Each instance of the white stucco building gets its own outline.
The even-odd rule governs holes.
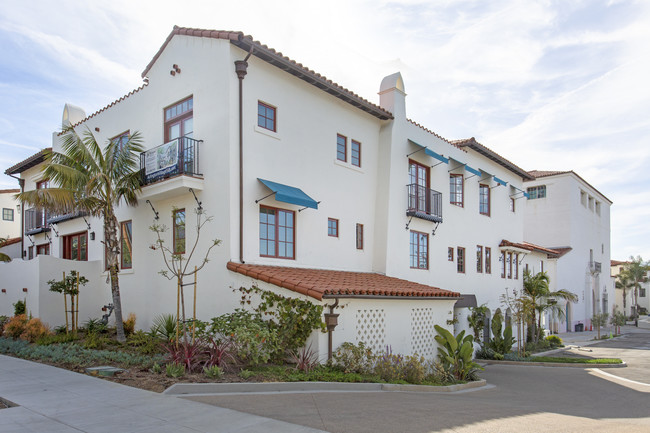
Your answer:
[[[63,119],[80,133],[90,130],[101,143],[139,131],[148,150],[140,156],[144,184],[138,207],[117,209],[122,241],[120,283],[124,313],[137,312],[138,327],[147,328],[156,314],[176,312],[176,283],[157,274],[163,267],[161,253],[151,249],[156,237],[148,228],[155,222],[168,226],[166,244],[177,246],[194,242],[194,209],[200,206],[215,219],[205,227],[197,250],[204,251],[214,238],[223,240],[198,278],[198,318],[206,320],[240,306],[232,288],[252,285],[336,307],[338,325],[331,335],[334,348],[346,341],[364,341],[379,352],[390,345],[395,352],[435,356],[434,324],[457,329],[467,328],[466,309],[455,305],[459,299],[469,305],[487,303],[492,311],[503,307],[499,300],[506,290],[521,289],[524,267],[554,272],[562,251],[541,247],[551,244],[524,237],[525,181],[534,181],[532,175],[473,139],[449,141],[407,118],[405,86],[399,72],[385,78],[380,85],[378,106],[240,33],[175,28],[143,73],[146,84],[89,116],[78,107],[65,105]],[[102,221],[78,215],[49,216],[36,209],[26,209],[24,247],[30,284],[15,271],[5,282],[7,299],[33,296],[28,305],[39,304],[39,315],[51,323],[63,318],[42,282],[71,269],[80,269],[91,281],[82,294],[82,317],[99,316],[101,306],[111,301],[105,273]],[[43,163],[43,151],[5,171],[22,178],[25,190],[47,186],[39,170]],[[328,335],[316,333],[312,338],[322,358],[327,353]],[[57,134],[51,144],[55,152],[61,147]]]
[[[9,239],[19,237],[21,229],[20,224],[20,203],[15,198],[16,193],[21,191],[18,189],[5,189],[0,191],[0,208],[2,211],[2,216],[0,220],[0,238]]]
[[[565,251],[564,256],[557,263],[557,289],[569,290],[579,296],[579,303],[567,305],[566,314],[568,318],[566,331],[573,331],[576,324],[582,323],[587,330],[591,325],[590,320],[593,314],[604,312],[611,314],[613,308],[614,292],[608,268],[610,261],[610,207],[612,202],[595,188],[573,171],[530,171],[535,180],[526,180],[526,188],[530,198],[526,201],[524,235],[527,240],[545,245],[551,248]]]
[[[616,286],[616,279],[624,267],[628,262],[625,261],[611,260],[611,270],[612,286],[615,287],[615,303],[614,308],[622,312],[629,317],[633,315],[634,307],[636,303],[635,296],[635,292],[634,288],[627,288],[625,291],[625,299],[624,301],[623,289]],[[646,312],[650,311],[650,271],[648,274],[649,280],[643,283],[642,284],[638,291],[638,306]]]

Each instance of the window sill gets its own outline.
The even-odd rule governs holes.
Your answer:
[[[277,140],[281,140],[281,138],[278,134],[278,133],[265,128],[260,127],[256,124],[254,127],[255,132],[262,134],[275,139]]]
[[[348,162],[344,162],[337,159],[334,159],[334,164],[363,174],[365,172],[359,167],[355,166]]]

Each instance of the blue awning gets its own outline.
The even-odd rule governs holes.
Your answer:
[[[503,186],[506,186],[507,184],[508,183],[504,181],[495,176],[493,176],[493,178],[495,181]]]
[[[274,182],[258,178],[259,181],[261,182],[275,194],[275,199],[278,201],[316,209],[318,209],[318,203],[302,191],[301,189]]]
[[[409,139],[408,140],[408,141],[417,146],[424,148],[426,154],[440,161],[448,164],[449,163],[449,159],[439,154],[425,146],[419,144]]]
[[[473,168],[467,165],[465,165],[465,170],[475,175],[480,176],[482,176],[481,175],[480,171]]]

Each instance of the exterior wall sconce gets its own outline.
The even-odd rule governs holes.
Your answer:
[[[26,293],[27,291],[28,293],[28,289],[27,288],[23,288],[22,291]]]
[[[100,132],[100,128],[98,127],[96,127],[94,128],[96,132]]]
[[[2,290],[1,288],[1,292],[4,293],[8,293],[5,291],[7,290],[3,288]]]
[[[90,235],[90,240],[93,240],[94,242],[95,238],[95,232],[91,232]]]

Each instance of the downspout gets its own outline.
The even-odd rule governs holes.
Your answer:
[[[333,331],[338,323],[338,318],[339,314],[334,314],[334,309],[338,308],[339,302],[339,298],[337,297],[334,304],[329,306],[329,313],[324,314],[327,329],[328,333],[328,361],[332,360]]]
[[[21,259],[25,258],[24,257],[24,204],[22,200],[20,204],[21,218],[20,229],[21,245],[20,249],[21,251]],[[25,180],[21,178],[15,176],[11,174],[7,175],[17,180],[19,184],[21,194],[24,190]]]
[[[239,259],[240,263],[244,264],[243,243],[243,80],[247,72],[248,63],[247,62],[253,51],[253,45],[244,60],[239,60],[235,61],[235,69],[239,83]]]

